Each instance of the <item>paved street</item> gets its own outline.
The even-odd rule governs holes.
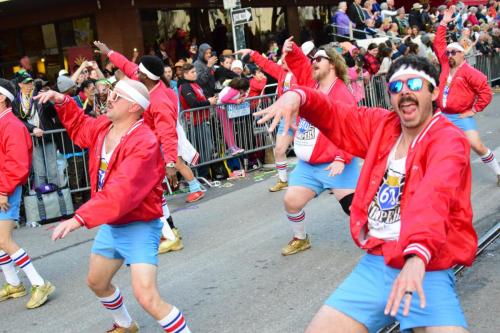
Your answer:
[[[348,227],[348,220],[333,197],[325,193],[306,207],[307,226],[313,245],[311,250],[289,257],[282,257],[279,250],[290,240],[291,232],[283,213],[282,204],[283,193],[270,194],[267,189],[276,179],[268,176],[265,181],[255,182],[252,174],[248,180],[237,182],[234,187],[210,190],[208,196],[199,203],[187,208],[178,196],[171,201],[171,209],[175,210],[174,219],[184,238],[185,250],[160,256],[158,283],[163,297],[183,310],[193,332],[260,332],[265,333],[302,332],[327,297],[349,273],[362,253],[352,242]],[[57,291],[46,305],[36,310],[25,310],[26,298],[0,303],[1,322],[0,332],[60,333],[73,332],[103,332],[112,325],[112,319],[85,285],[85,280],[90,249],[95,231],[81,230],[56,243],[50,242],[47,226],[17,230],[15,235],[20,244],[28,251],[42,275],[56,285]],[[500,306],[498,291],[500,271],[498,241],[478,264],[467,272],[459,283],[464,309],[470,322],[471,332],[497,332],[500,322],[497,311]],[[500,220],[500,188],[495,187],[495,179],[491,171],[472,154],[474,222],[480,235]],[[485,113],[477,117],[484,142],[500,156],[500,98],[498,94]],[[161,332],[156,322],[145,314],[132,296],[128,269],[124,268],[117,274],[116,283],[120,287],[129,311],[141,327],[141,332]],[[27,283],[25,276],[21,274],[23,281]]]

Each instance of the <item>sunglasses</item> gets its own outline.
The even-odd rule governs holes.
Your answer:
[[[133,103],[137,103],[135,101],[118,93],[118,92],[110,90],[108,94],[107,102],[115,102],[120,98],[121,98]]]
[[[407,80],[397,80],[393,81],[388,84],[388,89],[391,94],[396,94],[401,92],[403,88],[404,84],[405,86],[405,83],[409,90],[414,91],[419,91],[422,89],[423,85],[423,79],[421,78],[411,78]]]
[[[451,56],[455,56],[457,53],[461,53],[461,51],[453,50],[451,51],[446,51],[446,54],[449,58],[450,54]]]
[[[318,63],[323,59],[325,59],[329,61],[329,58],[321,56],[317,56],[313,58],[312,59],[313,64],[314,62],[318,62]]]

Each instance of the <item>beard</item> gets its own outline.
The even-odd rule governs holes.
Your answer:
[[[456,66],[456,62],[455,59],[451,58],[449,58],[448,61],[450,67],[453,68]]]

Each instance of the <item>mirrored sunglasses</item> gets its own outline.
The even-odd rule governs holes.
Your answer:
[[[405,83],[409,90],[414,91],[419,91],[422,89],[423,85],[423,80],[424,79],[416,77],[418,78],[412,78],[405,80],[397,80],[393,81],[388,84],[388,89],[391,94],[396,94],[401,92],[403,88],[404,84],[405,86]]]

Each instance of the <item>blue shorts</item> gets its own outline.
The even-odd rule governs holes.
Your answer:
[[[9,196],[8,197],[8,202],[10,206],[10,207],[7,212],[4,212],[0,210],[0,221],[18,221],[19,219],[20,206],[21,202],[22,192],[22,186],[17,186],[14,192]]]
[[[460,118],[460,114],[448,114],[443,112],[442,114],[450,121],[456,126],[464,131],[473,130],[477,130],[477,123],[474,117],[470,117]]]
[[[279,123],[277,133],[279,135],[283,135],[285,126],[285,120],[282,118]],[[290,129],[289,127],[288,131],[288,135],[292,137],[294,137],[294,132],[291,127]]]
[[[126,265],[141,263],[157,265],[158,261],[157,257],[162,228],[163,224],[159,218],[149,222],[136,222],[128,224],[111,226],[106,224],[101,226],[95,238],[91,251],[93,253],[111,259],[123,259]]]
[[[400,308],[395,318],[383,313],[394,282],[400,270],[392,268],[386,265],[383,257],[366,254],[360,261],[352,272],[327,300],[325,304],[345,314],[366,326],[370,333],[374,333],[398,319],[402,331],[409,330],[416,327],[441,326],[457,326],[467,328],[467,324],[456,293],[454,276],[452,269],[439,271],[426,272],[423,283],[423,288],[426,299],[426,305],[425,309],[420,309],[420,302],[417,292],[413,294],[409,315],[406,317],[402,315],[404,302],[401,302]]]
[[[289,186],[298,186],[305,187],[314,191],[318,196],[324,191],[330,189],[355,189],[359,176],[360,171],[359,166],[359,162],[357,158],[353,158],[350,164],[346,164],[343,172],[339,175],[333,177],[329,176],[330,171],[325,169],[331,163],[317,164],[312,164],[299,160],[296,166],[290,175]]]

